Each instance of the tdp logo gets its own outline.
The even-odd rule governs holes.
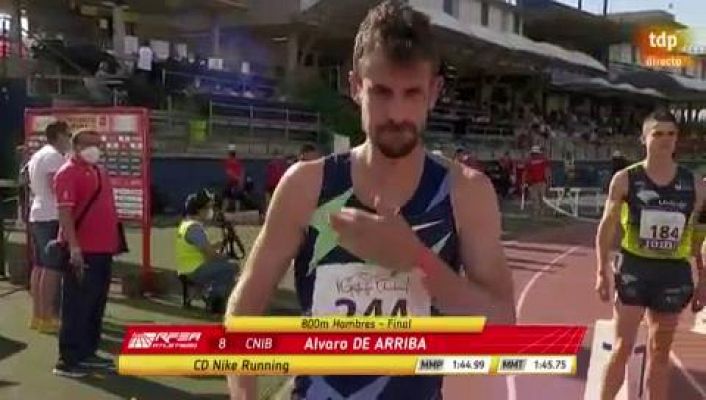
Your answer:
[[[201,332],[139,332],[132,335],[128,344],[128,349],[196,349],[201,338]]]
[[[649,45],[653,48],[657,48],[666,49],[670,52],[678,46],[679,39],[677,34],[671,33],[666,32],[668,31],[662,31],[658,33],[652,32],[649,33]]]

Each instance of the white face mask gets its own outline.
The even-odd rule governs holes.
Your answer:
[[[101,150],[96,146],[91,146],[81,150],[80,155],[83,160],[90,164],[95,164],[99,162],[101,157]]]
[[[209,209],[207,213],[206,218],[208,220],[212,220],[214,217],[214,211],[213,209]]]

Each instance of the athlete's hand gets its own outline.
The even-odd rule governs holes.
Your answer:
[[[397,209],[383,205],[378,199],[376,205],[378,214],[370,213],[359,209],[345,208],[338,213],[330,215],[331,226],[338,233],[340,245],[354,255],[362,259],[390,269],[402,271],[408,270],[414,267],[421,252],[423,245],[407,222],[399,214]]]
[[[601,271],[597,273],[596,280],[595,289],[600,299],[604,302],[608,302],[610,298],[610,285],[609,274],[605,271]]]
[[[706,273],[702,273],[700,277],[698,284],[696,285],[694,295],[692,301],[692,311],[695,313],[701,311],[706,305]]]

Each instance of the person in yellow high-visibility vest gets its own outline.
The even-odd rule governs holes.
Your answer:
[[[203,189],[197,193],[189,195],[186,199],[184,217],[177,228],[175,247],[178,274],[186,276],[189,280],[205,288],[204,297],[209,308],[214,312],[223,312],[224,300],[234,285],[237,267],[229,262],[227,258],[218,253],[219,243],[212,243],[209,239],[205,224],[213,218],[213,209],[214,203],[212,195]]]

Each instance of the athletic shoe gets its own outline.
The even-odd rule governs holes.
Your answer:
[[[79,362],[79,366],[85,368],[115,369],[115,365],[113,360],[95,355],[92,355],[83,360],[84,361]]]
[[[88,372],[83,368],[79,366],[70,366],[62,362],[58,362],[53,370],[53,374],[59,376],[70,378],[82,378],[87,376]]]

